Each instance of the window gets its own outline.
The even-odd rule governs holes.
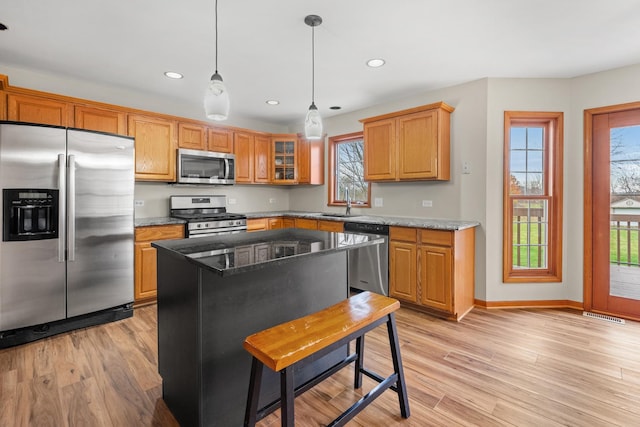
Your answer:
[[[346,190],[348,189],[353,207],[370,207],[370,189],[368,183],[364,180],[363,145],[363,132],[338,136],[329,138],[329,187],[328,205],[346,205]]]
[[[525,112],[507,112],[505,113],[504,148],[503,253],[503,282],[558,282],[562,280],[562,191],[563,113]]]

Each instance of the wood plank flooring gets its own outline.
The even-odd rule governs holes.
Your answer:
[[[620,325],[582,316],[579,311],[546,309],[483,310],[476,308],[459,323],[441,320],[403,308],[396,314],[410,402],[411,418],[401,419],[396,394],[388,390],[348,425],[357,426],[640,426],[640,323],[630,322]],[[79,330],[25,345],[0,351],[0,426],[178,426],[161,398],[161,379],[157,372],[156,306],[136,308],[134,317],[110,324]],[[373,380],[365,379],[362,390],[352,390],[352,368],[348,367],[296,399],[296,426],[318,426],[326,424],[374,386]],[[392,370],[386,333],[382,326],[366,336],[366,366],[386,375]],[[260,422],[260,427],[280,425],[277,411]]]

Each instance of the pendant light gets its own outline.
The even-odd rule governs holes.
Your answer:
[[[204,97],[204,105],[206,116],[207,118],[218,121],[226,120],[228,116],[230,104],[229,95],[221,76],[218,72],[218,1],[215,0],[215,71],[212,76]]]
[[[315,15],[309,15],[305,17],[304,22],[312,28],[312,102],[307,113],[305,121],[305,135],[306,139],[313,140],[321,139],[322,135],[322,119],[314,101],[315,101],[315,42],[314,35],[315,27],[320,25],[322,22],[322,17]]]

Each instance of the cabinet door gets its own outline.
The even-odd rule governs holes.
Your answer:
[[[235,178],[237,183],[249,183],[253,182],[254,143],[254,138],[252,134],[243,132],[234,132],[235,168]]]
[[[297,162],[298,178],[297,182],[300,184],[324,185],[324,140],[307,140],[299,137],[297,147]]]
[[[425,179],[436,178],[438,174],[438,110],[431,110],[398,118],[398,179]]]
[[[396,123],[395,119],[388,119],[364,124],[364,170],[365,180],[370,181],[382,180],[383,181],[394,180],[396,177]]]
[[[391,297],[395,297],[412,302],[417,302],[417,248],[415,244],[401,242],[391,241],[389,245],[390,259],[389,273],[390,277],[389,292]]]
[[[23,95],[7,94],[7,100],[8,108],[7,119],[11,121],[16,121],[63,126],[70,126],[69,119],[70,105],[66,102],[33,96]]]
[[[80,106],[78,105],[74,107],[74,127],[83,129],[111,133],[115,134],[126,135],[126,113],[124,112],[86,106]]]
[[[283,218],[282,223],[282,228],[295,228],[295,219],[293,218]]]
[[[206,136],[207,136],[205,126],[187,123],[178,123],[178,146],[181,148],[201,150],[206,150],[207,146]]]
[[[233,132],[229,130],[225,129],[215,128],[208,128],[208,150],[210,151],[226,153],[230,153],[230,154],[234,152],[233,137]]]
[[[260,183],[270,183],[269,170],[271,149],[271,141],[270,137],[261,135],[254,135],[254,178],[253,182]]]
[[[137,115],[130,115],[128,119],[128,129],[129,135],[135,137],[135,172],[136,180],[176,182],[176,122],[160,118]]]
[[[135,257],[136,273],[134,291],[134,299],[136,302],[155,298],[157,293],[157,258],[156,249],[152,247],[149,241],[144,243],[135,243]]]
[[[283,228],[283,219],[281,218],[269,218],[268,221],[268,229],[279,229]]]
[[[286,136],[277,136],[272,138],[273,156],[273,169],[272,182],[278,184],[295,184],[298,178],[297,163],[296,154],[297,156],[297,137],[285,135]]]
[[[420,275],[421,293],[421,303],[426,306],[452,313],[453,309],[452,286],[452,248],[447,247],[431,246],[424,245],[420,247],[421,269]]]

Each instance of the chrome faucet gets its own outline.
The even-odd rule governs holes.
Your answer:
[[[351,199],[349,193],[349,189],[345,187],[346,210],[346,211],[345,215],[349,216],[350,215],[351,207]]]

